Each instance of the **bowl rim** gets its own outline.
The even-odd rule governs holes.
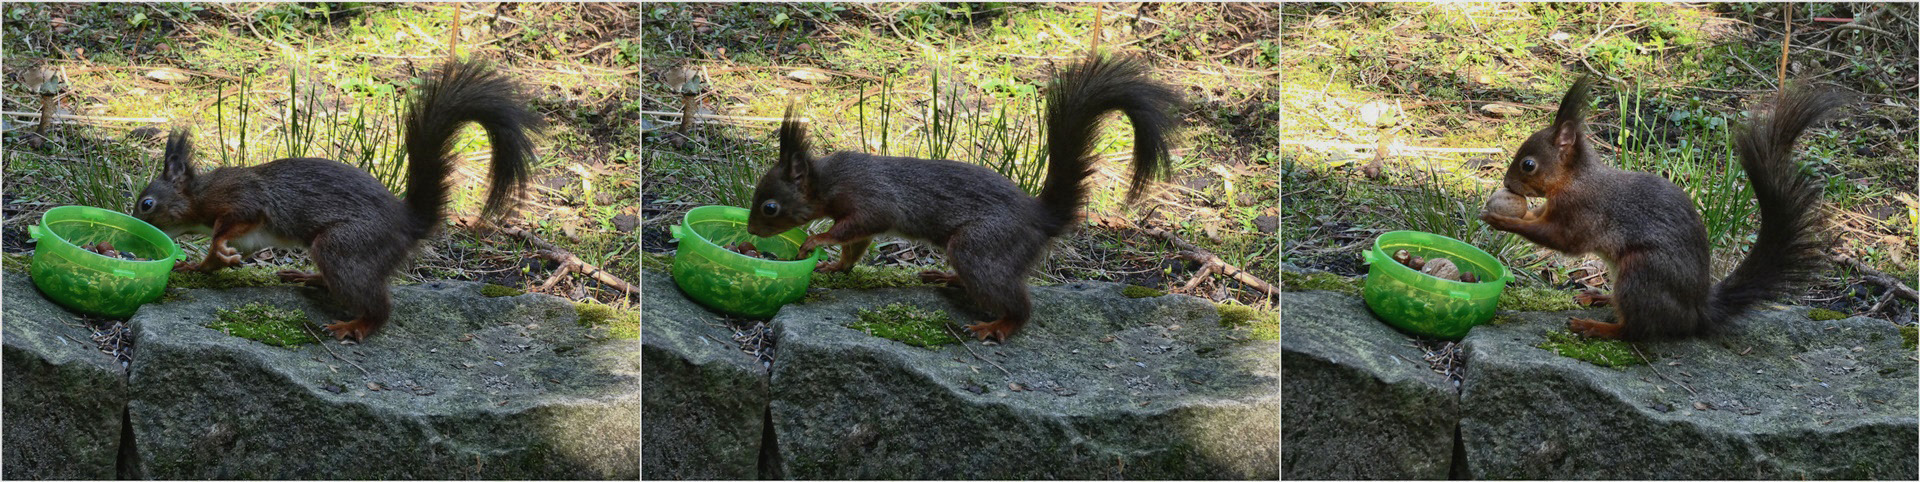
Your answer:
[[[185,253],[174,240],[162,230],[138,218],[113,210],[83,205],[68,205],[52,208],[42,214],[36,226],[44,231],[47,236],[34,238],[36,242],[43,242],[48,238],[57,240],[59,244],[110,262],[127,263],[137,265],[144,265],[152,263],[164,263],[171,265],[177,260],[184,260]],[[153,237],[165,241],[164,248],[167,256],[149,260],[132,260],[107,256],[85,249],[73,244],[51,228],[47,221],[57,212],[97,213],[110,217],[115,217],[132,222],[127,232],[141,238]],[[63,221],[72,221],[72,219],[63,219]]]
[[[1396,230],[1377,235],[1369,248],[1367,257],[1389,262],[1377,262],[1373,259],[1364,260],[1370,265],[1378,264],[1385,265],[1387,270],[1391,271],[1415,273],[1433,281],[1451,284],[1441,284],[1436,286],[1444,288],[1478,287],[1482,285],[1492,285],[1503,286],[1515,279],[1511,268],[1495,256],[1471,244],[1448,236],[1416,230]],[[1471,254],[1477,254],[1491,260],[1498,266],[1501,276],[1496,279],[1470,283],[1454,280],[1449,280],[1433,276],[1392,261],[1390,257],[1381,247],[1382,240],[1390,236],[1394,237],[1415,236],[1425,236],[1452,243],[1471,251]]]
[[[689,236],[675,238],[683,242],[690,237],[705,245],[732,256],[755,262],[783,265],[806,263],[817,265],[820,257],[824,254],[824,248],[816,247],[808,257],[792,260],[772,260],[745,255],[719,245],[713,242],[692,228],[690,221],[696,212],[717,212],[722,220],[745,222],[749,214],[746,208],[727,205],[704,205],[689,210],[683,215],[679,225]],[[798,230],[804,238],[806,226],[802,225],[775,236],[781,236]],[[773,239],[759,237],[753,236],[758,239]]]

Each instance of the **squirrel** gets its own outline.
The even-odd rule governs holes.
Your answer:
[[[1178,92],[1147,77],[1147,67],[1135,58],[1094,55],[1061,71],[1048,87],[1045,125],[1048,168],[1039,197],[1031,197],[1012,181],[983,166],[953,161],[839,152],[818,158],[810,156],[804,124],[789,105],[778,135],[780,144],[778,161],[758,180],[749,214],[748,232],[765,238],[826,216],[835,220],[830,230],[807,237],[800,249],[803,254],[821,245],[842,245],[839,260],[818,268],[824,272],[848,270],[861,258],[875,234],[892,233],[944,247],[954,272],[923,271],[922,281],[960,286],[980,309],[998,318],[965,326],[977,339],[1002,341],[1025,325],[1032,312],[1025,278],[1052,239],[1072,227],[1087,195],[1083,180],[1092,173],[1091,143],[1099,131],[1103,114],[1117,110],[1129,117],[1134,130],[1133,174],[1127,200],[1132,202],[1152,179],[1165,177],[1170,161],[1166,137],[1174,127],[1173,110],[1182,103]]]
[[[188,130],[174,129],[166,143],[162,172],[148,184],[136,202],[134,215],[173,236],[192,233],[212,235],[206,258],[198,263],[178,262],[176,270],[209,272],[241,263],[240,250],[251,252],[266,247],[307,247],[319,272],[279,271],[281,280],[326,288],[354,317],[324,326],[335,338],[361,341],[381,328],[392,311],[387,279],[409,256],[415,245],[443,221],[453,166],[452,140],[462,126],[471,121],[483,127],[492,145],[491,186],[482,215],[497,216],[528,180],[533,147],[530,135],[538,132],[544,121],[529,109],[518,84],[484,62],[450,61],[428,76],[404,113],[404,144],[408,157],[406,198],[397,198],[374,176],[339,161],[317,158],[285,158],[250,167],[223,167],[197,174],[193,168]]]
[[[1687,192],[1657,174],[1621,170],[1603,163],[1586,136],[1583,114],[1591,80],[1583,78],[1563,97],[1552,125],[1533,133],[1517,150],[1504,177],[1504,190],[1520,196],[1546,198],[1545,205],[1513,216],[1491,208],[1480,217],[1494,229],[1515,233],[1536,244],[1571,255],[1597,253],[1610,264],[1618,282],[1613,295],[1582,293],[1581,302],[1612,304],[1616,316],[1613,322],[1571,317],[1569,330],[1587,336],[1616,339],[1681,338],[1711,334],[1763,301],[1772,300],[1809,281],[1825,266],[1828,241],[1822,226],[1820,184],[1800,175],[1791,155],[1798,136],[1825,113],[1845,103],[1837,93],[1804,89],[1782,91],[1770,116],[1758,116],[1735,138],[1736,153],[1757,197],[1761,224],[1750,254],[1721,282],[1711,282],[1710,251],[1706,227]]]

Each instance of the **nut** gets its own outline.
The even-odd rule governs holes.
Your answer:
[[[1487,202],[1485,208],[1486,212],[1497,215],[1511,217],[1525,217],[1528,213],[1528,203],[1526,198],[1504,188],[1494,192]]]
[[[1458,280],[1460,276],[1460,271],[1456,265],[1450,260],[1446,258],[1436,258],[1427,262],[1425,266],[1421,270],[1422,272],[1442,279],[1451,280]]]

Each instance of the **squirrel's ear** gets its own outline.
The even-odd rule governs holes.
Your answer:
[[[166,179],[179,181],[192,179],[193,175],[191,154],[192,148],[188,130],[183,129],[176,129],[171,132],[167,141],[164,153],[162,177]]]
[[[779,134],[779,156],[776,169],[781,169],[788,180],[797,183],[805,182],[811,173],[812,167],[808,141],[806,137],[806,123],[797,117],[794,106],[790,104],[785,112]]]
[[[1552,139],[1555,146],[1560,152],[1563,158],[1578,159],[1579,145],[1584,142],[1584,111],[1589,99],[1588,94],[1592,81],[1591,77],[1581,77],[1568,91],[1561,102],[1554,121],[1554,134]]]

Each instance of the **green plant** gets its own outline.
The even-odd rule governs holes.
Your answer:
[[[125,170],[120,168],[107,156],[94,152],[89,152],[83,159],[75,163],[62,163],[68,174],[68,178],[75,182],[72,192],[76,204],[91,206],[109,210],[120,211],[132,206],[132,194],[129,187],[135,182]]]
[[[1614,142],[1619,146],[1616,163],[1619,168],[1661,174],[1686,191],[1696,204],[1706,226],[1710,242],[1716,252],[1740,244],[1755,231],[1757,208],[1744,172],[1738,165],[1732,147],[1732,139],[1725,120],[1715,115],[1691,112],[1687,109],[1672,109],[1665,117],[1684,127],[1684,133],[1674,146],[1657,142],[1649,133],[1656,127],[1647,124],[1647,117],[1632,115],[1643,110],[1649,96],[1636,88],[1631,91],[1622,91],[1616,94],[1623,126]]]
[[[1480,192],[1469,189],[1458,189],[1449,185],[1448,179],[1452,174],[1435,168],[1434,164],[1428,163],[1423,170],[1411,170],[1403,179],[1411,189],[1389,189],[1389,201],[1395,209],[1399,222],[1396,228],[1427,232],[1457,239],[1485,250],[1513,268],[1520,268],[1512,263],[1529,250],[1528,244],[1517,235],[1492,229],[1489,225],[1478,220],[1483,208],[1483,199],[1492,191]],[[1528,269],[1513,269],[1517,276],[1532,276]]]

